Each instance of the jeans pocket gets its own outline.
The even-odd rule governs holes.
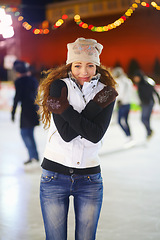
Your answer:
[[[103,180],[102,179],[101,173],[97,173],[99,174],[94,174],[88,175],[88,180],[93,183],[102,183]]]
[[[55,173],[44,169],[42,171],[41,179],[41,183],[48,183],[52,181],[53,179],[54,181],[54,177]]]
[[[53,176],[47,176],[45,177],[41,176],[41,183],[47,183],[51,182],[54,178]]]

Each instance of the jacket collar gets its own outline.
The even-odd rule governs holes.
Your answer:
[[[92,78],[90,81],[91,82],[84,82],[84,84],[82,87],[73,76],[71,71],[68,73],[69,79],[70,80],[76,84],[80,90],[84,92],[85,90],[89,88],[90,90],[90,87],[94,88],[96,87],[101,76],[101,75],[102,74],[98,73],[94,76]]]

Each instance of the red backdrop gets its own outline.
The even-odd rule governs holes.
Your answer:
[[[131,59],[136,59],[143,70],[148,74],[153,72],[154,63],[156,58],[160,59],[160,33],[159,29],[160,15],[160,11],[158,11],[152,7],[148,8],[141,7],[134,12],[131,17],[127,19],[125,23],[113,30],[101,33],[93,32],[88,29],[83,29],[76,24],[73,19],[67,21],[59,28],[50,32],[48,35],[34,35],[31,31],[27,31],[21,27],[21,58],[35,64],[37,68],[41,68],[41,66],[45,66],[50,67],[59,64],[65,63],[67,50],[66,46],[68,42],[73,42],[78,37],[93,38],[100,42],[104,47],[101,57],[101,62],[109,67],[113,67],[116,62],[120,62],[122,67],[127,71]],[[121,16],[120,14],[116,16],[111,16],[95,18],[81,19],[85,22],[98,26],[106,25],[113,22]]]

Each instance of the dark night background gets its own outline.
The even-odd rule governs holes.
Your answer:
[[[155,79],[160,84],[159,72],[160,52],[159,44],[160,40],[159,21],[160,23],[160,11],[158,11],[152,7],[146,8],[140,6],[128,20],[120,27],[111,31],[101,33],[93,32],[88,29],[81,28],[71,19],[65,22],[61,28],[51,30],[48,35],[36,35],[31,32],[33,31],[26,31],[22,26],[20,32],[21,36],[21,55],[24,60],[32,63],[38,70],[43,68],[44,65],[47,69],[55,65],[60,65],[64,63],[66,58],[66,43],[75,41],[76,38],[80,37],[91,38],[95,39],[104,45],[104,49],[101,58],[103,64],[107,66],[111,67],[118,63],[122,66],[127,73],[129,73],[132,65],[138,64],[142,70]],[[63,3],[68,1],[62,0],[22,0],[21,11],[27,22],[31,23],[35,28],[45,19],[45,6],[50,3]],[[106,16],[92,17],[83,20],[96,26],[101,26],[105,23],[112,23],[122,15],[117,13],[118,14],[110,14]],[[74,4],[77,1],[73,0]]]
[[[33,23],[37,23],[42,21],[45,20],[45,5],[50,3],[63,2],[66,0],[22,0],[22,4],[21,8],[23,15],[27,20],[28,22]]]

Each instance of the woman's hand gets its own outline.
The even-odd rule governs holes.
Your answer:
[[[111,86],[108,86],[104,87],[101,91],[97,93],[93,99],[93,101],[97,103],[97,104],[103,108],[107,107],[111,102],[113,102],[118,95],[117,91],[112,87]]]
[[[66,87],[63,87],[61,92],[61,96],[57,98],[58,97],[53,97],[49,96],[47,100],[47,104],[48,110],[56,114],[61,114],[69,107],[69,103],[67,97],[67,91]]]

